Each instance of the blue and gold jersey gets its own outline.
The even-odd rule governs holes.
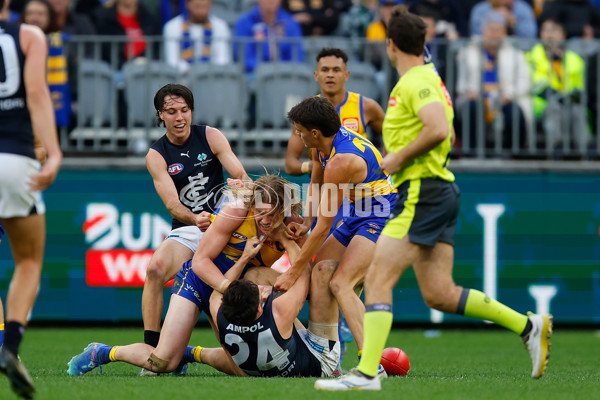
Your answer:
[[[340,116],[340,120],[343,127],[356,133],[361,137],[366,138],[366,128],[364,115],[363,96],[357,93],[347,91],[344,101],[338,106],[336,108]]]
[[[239,259],[243,253],[247,240],[258,235],[258,233],[253,211],[250,210],[241,225],[232,233],[228,242],[219,255],[214,261],[215,265],[224,273],[232,267]],[[282,256],[285,250],[278,242],[263,239],[263,245],[258,254],[248,263],[248,267],[269,267]]]
[[[367,175],[363,182],[355,185],[349,193],[349,201],[354,204],[357,210],[361,210],[366,215],[370,209],[372,214],[383,212],[388,214],[395,202],[397,195],[397,191],[392,185],[389,176],[386,172],[381,170],[380,163],[383,157],[379,151],[370,141],[341,126],[334,139],[331,150],[329,155],[324,155],[322,152],[318,151],[319,158],[322,164],[323,169],[325,169],[327,162],[337,154],[344,153],[348,153],[358,155],[366,161],[367,165]]]

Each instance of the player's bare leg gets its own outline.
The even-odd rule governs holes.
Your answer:
[[[328,254],[339,254],[340,247],[343,249],[337,270],[335,272],[330,282],[330,288],[343,312],[349,327],[356,341],[358,349],[361,350],[363,345],[363,327],[364,305],[354,290],[357,285],[363,282],[367,269],[373,257],[375,247],[375,243],[363,236],[357,235],[351,241],[347,248],[345,247],[331,235],[319,251],[317,259],[321,257],[327,257]]]
[[[458,305],[463,288],[455,284],[452,275],[454,255],[454,247],[446,243],[439,242],[433,247],[414,245],[418,247],[419,256],[415,261],[413,267],[424,301],[428,307],[447,313],[456,313]]]
[[[25,217],[6,218],[2,220],[3,224],[10,239],[11,250],[15,264],[15,269],[7,295],[6,308],[6,333],[4,345],[0,351],[0,371],[6,374],[10,379],[12,389],[22,397],[31,398],[35,392],[33,382],[26,369],[17,358],[22,337],[22,328],[26,326],[29,313],[36,299],[40,281],[45,240],[45,215],[36,214]]]
[[[193,252],[186,246],[174,240],[165,240],[154,253],[151,259],[146,272],[146,277],[142,297],[142,313],[145,332],[156,332],[154,340],[145,340],[146,343],[156,348],[158,342],[158,335],[161,329],[161,323],[164,305],[163,293],[164,285],[178,273],[184,262],[192,258]]]
[[[172,371],[178,366],[185,351],[200,312],[197,306],[188,300],[176,295],[172,295],[158,348],[143,343],[139,343],[123,346],[110,346],[100,343],[90,343],[81,354],[74,356],[68,364],[68,374],[73,375],[82,375],[94,369],[110,362],[121,361],[135,365],[156,373],[168,372]]]

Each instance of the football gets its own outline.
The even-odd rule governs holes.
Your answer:
[[[380,362],[389,376],[406,375],[410,368],[410,362],[408,357],[404,351],[398,348],[392,347],[384,349]]]

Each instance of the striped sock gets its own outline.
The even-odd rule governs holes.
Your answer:
[[[202,346],[197,346],[195,347],[191,346],[187,346],[187,347],[181,361],[181,363],[202,363],[200,356],[200,354],[203,348]]]
[[[110,357],[111,353],[113,353],[113,347],[106,345],[100,345],[97,349],[95,355],[95,361],[99,364],[101,365],[106,364],[112,361],[117,361],[115,360]],[[115,346],[114,349],[118,348],[120,346]]]
[[[193,360],[196,361],[194,362],[202,363],[201,356],[201,352],[203,349],[203,347],[202,346],[198,346],[192,349]]]
[[[3,323],[1,324],[0,325],[0,345],[1,347],[4,341],[4,323]]]

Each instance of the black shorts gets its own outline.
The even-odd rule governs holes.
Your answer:
[[[417,244],[434,247],[437,242],[444,242],[454,246],[454,233],[458,215],[460,190],[454,182],[450,182],[435,178],[426,178],[407,181],[398,186],[398,199],[387,223],[382,232],[383,235],[402,240],[408,233],[410,242]]]

